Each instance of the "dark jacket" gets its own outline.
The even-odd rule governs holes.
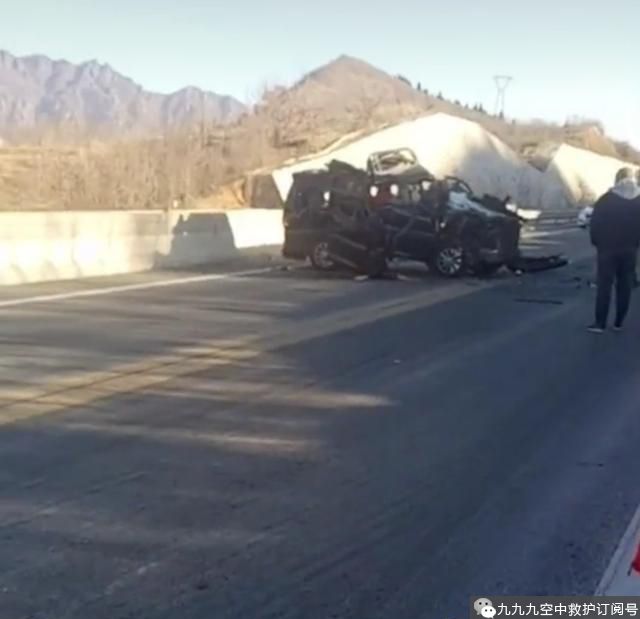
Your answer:
[[[640,244],[640,191],[635,183],[621,183],[605,194],[595,203],[590,225],[591,243],[600,251],[620,251],[637,250]]]

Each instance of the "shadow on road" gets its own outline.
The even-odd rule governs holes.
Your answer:
[[[576,392],[583,375],[595,375],[596,385],[619,362],[638,364],[631,345],[612,341],[597,344],[575,329],[585,298],[567,287],[564,306],[524,306],[491,289],[472,290],[465,296],[261,355],[255,362],[224,365],[141,393],[98,398],[90,407],[0,428],[0,462],[2,553],[0,565],[3,587],[0,607],[6,616],[107,617],[178,617],[198,617],[319,616],[378,617],[417,573],[423,574],[420,588],[433,594],[447,563],[446,544],[491,498],[492,492],[539,448],[538,428],[556,424],[559,409],[569,410],[561,425],[565,430],[580,421]],[[548,283],[562,289],[558,276],[549,274]]]

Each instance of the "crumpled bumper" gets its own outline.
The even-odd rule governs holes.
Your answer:
[[[561,268],[567,265],[569,261],[566,257],[561,254],[556,254],[547,256],[524,256],[522,255],[508,263],[507,266],[512,272],[532,273]]]

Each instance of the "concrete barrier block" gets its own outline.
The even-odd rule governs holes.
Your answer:
[[[8,285],[119,274],[166,268],[184,268],[223,261],[255,249],[281,246],[283,239],[282,212],[277,210],[244,209],[230,212],[214,211],[134,211],[0,213],[0,285]]]

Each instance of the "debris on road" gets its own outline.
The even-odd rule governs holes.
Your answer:
[[[534,273],[561,268],[569,264],[569,260],[559,254],[548,255],[550,256],[534,257],[520,256],[507,266],[511,271],[517,274],[530,273]]]
[[[555,299],[546,299],[524,298],[518,298],[514,300],[519,303],[543,304],[558,305],[563,305],[564,301],[559,300]]]

